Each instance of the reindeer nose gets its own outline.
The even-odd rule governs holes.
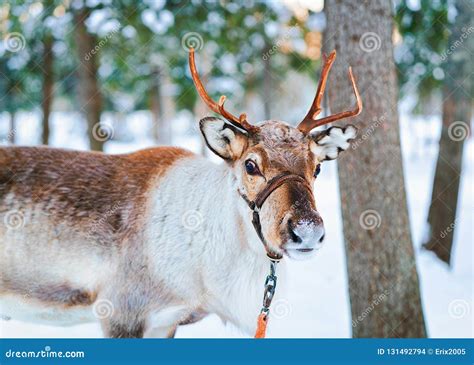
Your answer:
[[[301,250],[306,250],[310,251],[315,248],[317,248],[318,244],[322,243],[324,239],[325,235],[324,227],[320,218],[318,222],[306,221],[295,222],[294,220],[290,219],[288,221],[288,230],[289,236],[292,242],[301,246]]]
[[[301,243],[302,241],[301,237],[296,234],[295,231],[295,225],[294,225],[292,220],[290,218],[288,221],[288,232],[291,239],[294,243]]]

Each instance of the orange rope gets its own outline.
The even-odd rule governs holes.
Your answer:
[[[267,325],[267,316],[265,313],[261,313],[258,317],[257,324],[257,329],[254,338],[265,338],[266,329]]]

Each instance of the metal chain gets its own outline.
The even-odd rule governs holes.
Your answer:
[[[270,310],[270,306],[274,296],[277,282],[276,269],[276,265],[278,264],[279,260],[270,259],[271,263],[270,264],[270,271],[269,275],[267,275],[264,286],[265,290],[264,289],[263,303],[261,313],[268,315]]]

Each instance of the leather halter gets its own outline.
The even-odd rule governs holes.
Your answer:
[[[259,213],[264,203],[271,194],[282,185],[289,182],[294,182],[302,184],[310,193],[312,195],[312,190],[306,179],[299,175],[287,173],[283,173],[272,178],[263,189],[259,192],[254,200],[250,201],[247,196],[239,192],[243,199],[245,200],[249,207],[253,212],[253,216],[252,223],[267,252],[268,257],[273,260],[281,260],[282,255],[274,252],[269,246],[263,235]]]

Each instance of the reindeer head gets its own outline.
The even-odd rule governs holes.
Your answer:
[[[318,132],[312,132],[313,128],[344,118],[358,115],[362,109],[362,104],[350,67],[349,75],[358,105],[353,110],[339,113],[318,120],[314,119],[322,111],[320,106],[329,71],[336,57],[335,50],[325,59],[315,98],[309,111],[301,123],[295,128],[284,122],[278,121],[266,121],[253,125],[248,122],[245,113],[236,118],[224,108],[225,96],[221,96],[218,103],[214,102],[206,92],[199,78],[194,59],[194,50],[191,49],[189,56],[190,67],[193,80],[200,96],[209,107],[224,118],[206,117],[200,121],[200,129],[209,148],[216,154],[226,160],[235,173],[239,193],[249,204],[251,208],[257,210],[258,225],[257,232],[269,251],[278,255],[286,254],[292,258],[300,259],[310,257],[322,243],[325,233],[322,219],[316,208],[313,187],[314,182],[320,170],[320,165],[323,161],[336,159],[340,152],[349,148],[349,143],[356,135],[356,128],[351,125],[342,128],[334,127]]]

